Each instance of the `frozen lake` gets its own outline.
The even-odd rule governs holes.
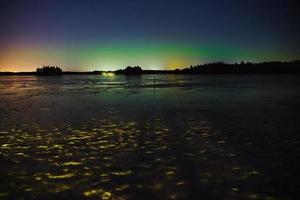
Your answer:
[[[53,77],[19,76],[0,76],[0,199],[168,199],[263,199],[267,200],[299,198],[300,112],[300,75],[155,75],[155,89],[153,82],[153,75],[133,76],[112,75],[101,76],[85,75]]]

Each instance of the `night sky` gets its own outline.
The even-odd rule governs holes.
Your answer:
[[[256,62],[276,60],[287,61],[300,59],[300,2],[288,0],[185,0],[180,1],[170,0],[153,0],[149,1],[135,0],[97,0],[68,0],[34,0],[0,0],[0,71],[32,71],[43,65],[59,65],[65,70],[83,71],[94,70],[112,70],[123,68],[128,65],[139,65],[145,69],[172,69],[197,64],[220,61],[229,62],[251,61]]]

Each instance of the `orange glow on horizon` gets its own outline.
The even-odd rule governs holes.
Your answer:
[[[172,70],[179,68],[181,68],[185,67],[189,65],[189,62],[184,59],[176,58],[177,59],[173,59],[166,64],[167,69]]]

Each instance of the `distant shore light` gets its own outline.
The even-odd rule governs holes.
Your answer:
[[[115,74],[112,72],[103,72],[102,75],[106,77],[113,77]]]

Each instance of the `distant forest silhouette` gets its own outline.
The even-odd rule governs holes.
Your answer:
[[[246,63],[242,61],[241,63],[229,64],[221,62],[213,63],[198,65],[192,65],[187,68],[171,70],[142,70],[142,68],[138,66],[133,67],[129,66],[124,69],[115,71],[116,74],[134,75],[141,74],[267,74],[293,73],[300,73],[300,61],[286,62],[274,62],[252,63],[248,62]]]
[[[36,71],[36,75],[63,75],[63,73],[62,69],[57,66],[44,66],[41,68],[37,68]]]
[[[197,65],[192,65],[188,67],[182,69],[168,70],[144,70],[139,66],[128,66],[124,69],[113,71],[109,71],[117,74],[130,75],[153,74],[277,74],[292,73],[290,74],[300,73],[300,62],[298,59],[297,61],[287,62],[270,62],[254,63],[248,62],[246,63],[242,61],[241,63],[230,64],[221,62]],[[44,66],[41,68],[37,68],[35,72],[0,72],[0,75],[81,75],[79,74],[93,75],[102,74],[103,71],[80,72],[64,71],[57,66]]]
[[[143,69],[139,66],[138,66],[130,67],[132,66],[128,66],[124,69],[122,70],[118,70],[114,72],[117,74],[121,74],[134,75],[143,74],[143,72],[147,71],[145,70],[141,70]]]

